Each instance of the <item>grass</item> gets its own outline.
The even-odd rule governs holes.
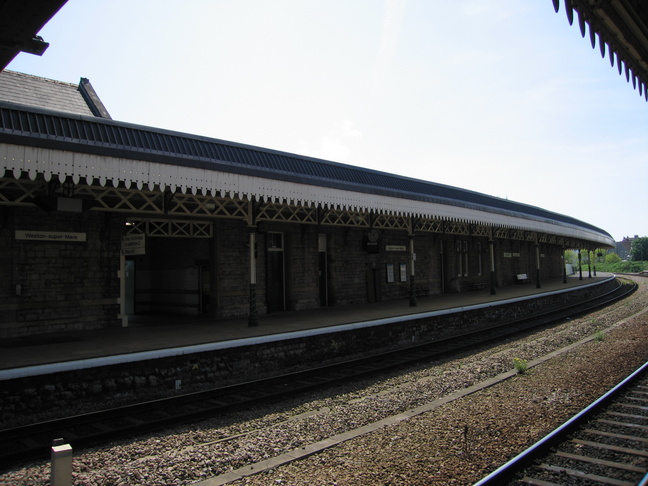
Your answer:
[[[648,270],[648,261],[625,261],[612,264],[599,263],[595,263],[597,271],[613,273],[637,273]],[[585,272],[588,268],[586,262],[581,265]]]
[[[528,369],[528,361],[524,359],[520,358],[514,358],[513,361],[514,366],[518,374],[525,374]]]

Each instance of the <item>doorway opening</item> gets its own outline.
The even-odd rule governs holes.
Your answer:
[[[268,232],[266,235],[266,260],[267,264],[266,281],[266,287],[267,309],[269,313],[274,312],[282,311],[286,310],[285,285],[284,239],[283,233],[279,232]]]

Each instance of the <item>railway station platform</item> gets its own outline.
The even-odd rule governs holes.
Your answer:
[[[598,283],[610,279],[613,274],[598,272],[597,276],[590,277],[585,273],[581,281],[578,275],[568,277],[566,283],[561,279],[543,281],[540,290],[532,283],[513,285],[497,289],[496,295],[490,295],[489,288],[463,293],[417,297],[417,306],[410,306],[409,299],[290,312],[282,312],[259,317],[259,326],[248,327],[247,318],[214,320],[203,317],[171,316],[134,316],[128,327],[33,336],[0,340],[0,380],[26,376],[18,370],[39,370],[64,371],[63,363],[80,363],[104,359],[104,364],[110,364],[109,357],[142,355],[140,359],[151,359],[157,357],[154,353],[179,348],[181,353],[200,352],[202,346],[217,343],[230,343],[241,346],[270,339],[277,341],[294,337],[300,333],[316,330],[320,333],[332,332],[339,327],[392,318],[404,319],[431,312],[455,311],[477,305],[525,299]]]

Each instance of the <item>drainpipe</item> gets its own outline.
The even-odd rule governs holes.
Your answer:
[[[535,249],[536,251],[536,288],[540,289],[541,288],[540,275],[540,249],[539,244],[536,239]]]
[[[494,244],[492,233],[492,227],[491,232],[489,240],[490,265],[490,295],[496,295],[496,288],[495,267]]]

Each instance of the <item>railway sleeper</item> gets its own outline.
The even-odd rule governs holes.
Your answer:
[[[538,467],[543,470],[549,473],[549,477],[543,479],[545,479],[557,481],[556,484],[565,484],[565,475],[570,477],[588,481],[595,481],[613,486],[636,486],[637,481],[617,479],[605,476],[587,473],[577,469],[571,469],[544,463]]]
[[[578,446],[589,447],[597,448],[628,455],[633,455],[648,458],[648,451],[641,449],[619,446],[600,442],[596,442],[579,439],[572,439],[570,442]]]
[[[646,468],[630,464],[612,461],[596,457],[574,454],[560,451],[553,454],[556,456],[571,460],[588,463],[631,472],[644,473],[646,472]]]
[[[548,464],[555,468],[563,469],[567,471],[578,471],[590,479],[594,476],[600,477],[609,478],[609,484],[615,484],[619,481],[633,481],[636,483],[646,473],[646,467],[639,465],[610,460],[603,457],[568,453],[562,451],[558,451],[547,457],[545,464]]]

